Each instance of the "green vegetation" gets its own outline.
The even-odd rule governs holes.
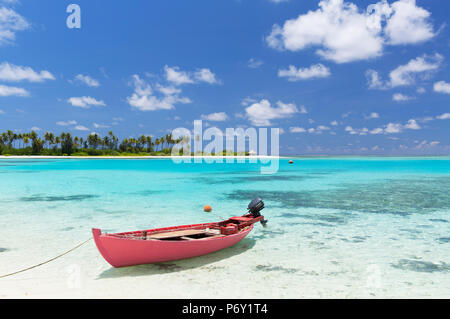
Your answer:
[[[58,137],[50,132],[46,132],[42,138],[35,132],[21,134],[17,134],[9,130],[0,135],[0,155],[31,155],[54,156],[166,156],[171,155],[172,146],[182,140],[174,140],[170,134],[164,136],[153,140],[151,136],[142,135],[138,138],[126,138],[121,141],[116,137],[112,131],[102,138],[97,134],[90,134],[85,138],[76,136],[74,137],[69,133],[61,133]]]
[[[154,139],[150,136],[142,135],[138,138],[126,138],[121,141],[116,137],[112,131],[102,138],[96,133],[89,135],[85,138],[71,135],[71,133],[62,133],[58,136],[50,132],[46,132],[42,138],[34,131],[30,133],[17,134],[10,130],[0,134],[0,155],[21,156],[35,155],[46,156],[171,156],[173,145],[185,143],[183,138],[177,139],[173,139],[171,133],[162,137]],[[195,153],[186,154],[180,151],[178,155],[208,155],[249,156],[248,152],[236,152],[224,151],[217,154]]]

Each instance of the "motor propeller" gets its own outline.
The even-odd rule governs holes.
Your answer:
[[[251,215],[255,218],[260,217],[261,215],[260,211],[263,209],[264,209],[264,203],[261,198],[257,197],[251,201],[248,206],[248,209]],[[263,227],[266,227],[268,220],[261,220],[261,223]]]

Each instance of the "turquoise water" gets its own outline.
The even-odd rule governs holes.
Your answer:
[[[208,297],[212,293],[219,297],[411,297],[450,297],[450,157],[437,158],[293,158],[294,165],[288,164],[288,159],[280,159],[278,173],[270,175],[260,174],[260,163],[206,164],[175,164],[169,159],[0,159],[0,275],[28,266],[54,256],[88,238],[93,226],[108,232],[124,231],[212,221],[245,213],[247,204],[254,196],[260,196],[266,204],[264,214],[269,221],[267,229],[258,225],[248,238],[233,248],[209,256],[166,264],[112,269],[100,257],[92,243],[51,264],[10,279],[0,283],[0,296],[20,296],[28,290],[32,296],[54,296],[64,291],[75,296],[96,296],[94,289],[102,296],[108,296],[107,287],[132,283],[134,292],[158,280],[168,288],[155,297]],[[81,283],[74,289],[67,289],[67,268],[76,264],[82,275]],[[224,289],[205,288],[204,277],[221,283]],[[190,287],[189,293],[175,292],[174,285]],[[205,204],[213,206],[213,213],[204,213],[202,209]],[[236,271],[249,280],[242,282],[235,279]]]

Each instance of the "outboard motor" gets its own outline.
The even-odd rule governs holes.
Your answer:
[[[257,197],[250,202],[248,206],[249,213],[255,218],[259,217],[261,216],[260,212],[263,208],[264,210],[264,203],[261,198]],[[265,228],[268,221],[266,220],[261,220],[261,223]]]

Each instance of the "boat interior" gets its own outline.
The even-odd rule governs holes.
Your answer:
[[[248,217],[233,217],[228,220],[216,223],[193,225],[190,227],[177,228],[179,227],[158,230],[140,231],[127,233],[109,234],[108,235],[116,237],[138,240],[152,240],[175,241],[188,241],[222,237],[234,234],[246,229],[248,225],[242,227],[240,223],[247,222],[252,219]]]
[[[175,240],[197,240],[201,239],[221,237],[226,236],[220,233],[220,229],[206,229],[191,229],[181,230],[151,234],[145,236],[144,235],[142,239],[170,240],[172,241]]]
[[[198,240],[210,238],[214,238],[223,237],[227,235],[222,234],[219,228],[187,228],[189,229],[170,230],[159,232],[151,232],[143,231],[130,233],[114,234],[108,234],[111,236],[122,238],[132,239],[139,240],[152,240],[175,241],[185,241]]]

